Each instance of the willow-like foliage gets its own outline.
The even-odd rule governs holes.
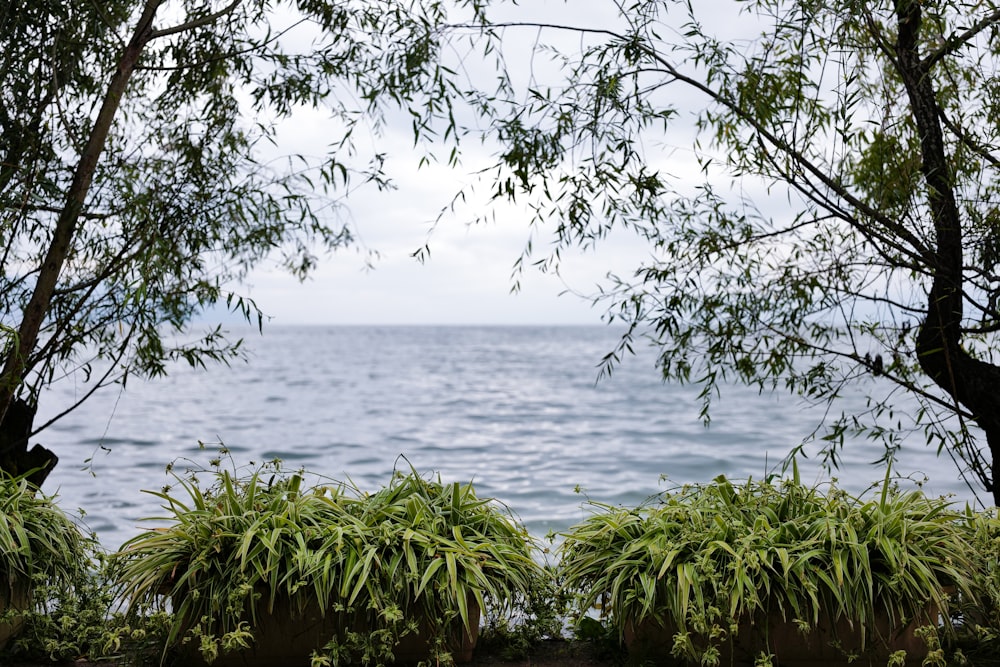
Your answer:
[[[835,464],[843,443],[859,436],[883,443],[887,459],[905,442],[927,444],[952,457],[971,485],[996,495],[994,465],[1000,458],[1000,372],[995,355],[1000,319],[998,307],[1000,118],[1000,5],[989,2],[887,0],[881,2],[790,0],[634,0],[594,4],[604,21],[596,25],[586,14],[547,21],[514,18],[490,27],[499,40],[528,35],[535,42],[530,72],[511,72],[488,109],[490,139],[500,147],[496,164],[482,173],[484,185],[498,201],[526,206],[537,230],[516,267],[556,271],[569,249],[600,246],[611,233],[629,229],[648,245],[648,256],[629,273],[613,274],[595,297],[612,321],[629,325],[619,347],[604,359],[607,372],[644,336],[657,347],[664,378],[699,386],[706,420],[713,402],[731,381],[788,392],[831,407],[825,427],[812,434]],[[866,410],[844,412],[835,399],[856,390],[870,397]]]
[[[100,387],[135,376],[158,376],[176,359],[195,365],[231,360],[241,349],[220,327],[188,328],[193,318],[231,310],[260,325],[258,306],[240,294],[240,281],[265,258],[304,278],[322,255],[351,243],[355,235],[341,214],[342,200],[351,189],[392,187],[379,151],[354,136],[377,137],[387,111],[407,114],[416,143],[424,142],[434,118],[449,122],[449,103],[455,92],[438,58],[449,11],[467,19],[479,16],[479,2],[309,1],[236,0],[197,2],[185,0],[11,1],[0,5],[0,166],[0,421],[16,398],[35,406],[43,388],[72,372],[81,384],[80,401]],[[306,155],[285,155],[274,145],[281,122],[304,110],[316,110],[328,120]]]

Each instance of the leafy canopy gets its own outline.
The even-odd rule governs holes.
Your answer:
[[[621,345],[604,360],[608,373],[640,336],[648,337],[658,348],[665,378],[699,384],[706,420],[713,400],[728,382],[787,390],[817,402],[833,401],[856,385],[871,398],[863,414],[842,413],[817,432],[834,464],[847,436],[861,434],[884,443],[888,459],[913,431],[952,456],[970,482],[994,492],[993,462],[1000,457],[1000,407],[995,403],[1000,375],[994,355],[998,325],[998,220],[1000,9],[995,2],[748,0],[701,2],[640,0],[601,4],[615,20],[588,20],[588,12],[554,20],[521,17],[489,26],[498,41],[526,32],[536,43],[529,74],[508,70],[485,113],[500,158],[482,178],[497,202],[525,205],[547,248],[530,243],[515,267],[557,271],[567,249],[598,245],[614,230],[629,229],[648,244],[649,255],[630,275],[612,275],[596,297],[612,319],[630,325]]]
[[[219,327],[194,336],[187,327],[197,315],[229,308],[259,322],[261,311],[235,291],[253,267],[274,259],[301,279],[315,266],[320,254],[345,246],[355,238],[341,214],[342,198],[359,186],[392,187],[379,150],[370,148],[389,110],[408,111],[416,143],[423,142],[434,118],[448,119],[453,87],[439,61],[443,24],[449,17],[478,18],[479,0],[457,2],[233,0],[229,2],[43,0],[7,2],[0,9],[0,38],[9,46],[0,55],[0,342],[4,362],[0,383],[0,418],[15,397],[35,403],[44,386],[80,368],[91,381],[85,394],[135,373],[151,377],[165,372],[169,360],[182,359],[194,365],[231,359],[240,349]],[[329,119],[305,155],[283,155],[277,145],[280,124],[305,109],[321,110]]]
[[[313,268],[317,252],[349,243],[352,233],[337,216],[341,195],[362,184],[390,187],[383,154],[360,140],[405,116],[422,157],[458,164],[458,138],[472,133],[499,158],[479,174],[498,208],[515,201],[553,241],[544,253],[531,241],[515,266],[556,270],[569,247],[598,245],[613,229],[631,230],[648,244],[650,255],[631,275],[613,276],[597,298],[629,331],[605,361],[608,372],[639,335],[657,344],[665,378],[700,384],[707,419],[712,400],[728,381],[788,390],[814,401],[833,401],[856,383],[871,396],[865,414],[840,414],[820,433],[834,462],[847,434],[862,433],[884,443],[887,459],[913,430],[953,457],[965,475],[998,498],[993,466],[1000,458],[1000,369],[993,358],[998,312],[998,63],[1000,8],[995,2],[811,0],[614,1],[538,19],[548,3],[356,1],[110,2],[80,2],[7,3],[0,20],[4,43],[21,45],[1,54],[0,185],[4,369],[0,378],[0,415],[15,396],[36,399],[41,388],[67,370],[109,359],[94,387],[137,373],[161,374],[170,358],[226,359],[238,349],[217,328],[194,340],[175,337],[197,313],[223,302],[252,318],[257,307],[229,290],[253,266],[276,254],[298,276]],[[274,160],[275,124],[303,108],[322,108],[331,119],[322,154]],[[903,394],[917,401],[908,415],[895,408]]]

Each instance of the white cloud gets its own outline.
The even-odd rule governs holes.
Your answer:
[[[246,292],[275,324],[574,324],[599,323],[604,309],[592,307],[589,297],[609,270],[628,271],[636,264],[634,258],[649,251],[647,244],[624,233],[607,240],[596,251],[563,253],[562,276],[548,275],[528,267],[520,278],[520,292],[511,295],[513,266],[532,234],[527,213],[512,206],[502,207],[488,201],[482,185],[454,213],[448,212],[436,223],[439,213],[459,193],[477,180],[470,174],[494,161],[486,150],[468,141],[460,168],[434,164],[417,167],[420,154],[412,149],[412,139],[403,128],[388,127],[377,143],[389,156],[385,166],[397,189],[379,192],[374,186],[362,187],[346,198],[341,213],[357,239],[354,246],[320,258],[320,265],[303,284],[271,262],[261,266],[248,277]],[[305,153],[324,142],[326,120],[321,113],[309,110],[297,115],[281,133],[280,151]],[[471,220],[489,210],[498,212],[494,223],[471,224]],[[431,253],[422,265],[412,254],[426,244]],[[538,255],[549,241],[544,229],[534,241]]]
[[[447,216],[434,226],[432,220],[460,186],[446,167],[434,167],[400,173],[398,191],[366,194],[349,202],[351,227],[357,232],[360,244],[322,258],[316,270],[303,284],[273,265],[261,268],[249,278],[249,294],[274,323],[291,324],[532,324],[564,324],[599,323],[603,309],[592,307],[589,297],[610,269],[629,270],[638,254],[649,251],[641,241],[619,233],[594,252],[565,254],[560,275],[544,274],[530,267],[520,277],[520,290],[512,295],[512,268],[532,233],[525,218],[515,210],[496,222],[471,225],[458,216]],[[426,243],[431,250],[424,264],[411,255]],[[378,253],[370,259],[365,249]],[[548,243],[543,236],[536,244]]]
[[[560,276],[540,274],[529,266],[521,278],[521,292],[511,295],[511,270],[532,234],[525,213],[505,208],[496,224],[467,226],[464,221],[486,210],[486,202],[469,201],[457,215],[446,215],[436,227],[432,226],[440,210],[474,179],[468,174],[491,162],[488,149],[465,142],[462,167],[453,170],[440,165],[417,169],[418,152],[413,150],[405,114],[399,124],[388,123],[381,136],[372,138],[372,145],[358,147],[386,152],[391,158],[386,165],[399,190],[381,193],[372,187],[353,192],[346,202],[346,217],[359,242],[356,247],[322,258],[319,268],[302,284],[272,265],[262,266],[249,277],[249,294],[276,323],[397,323],[599,323],[603,311],[587,298],[610,271],[627,276],[650,252],[649,245],[627,233],[616,233],[588,252],[563,253]],[[592,3],[533,0],[496,16],[493,20],[566,22],[591,29],[613,26],[616,3]],[[280,152],[321,153],[332,131],[322,112],[303,110],[279,131]],[[545,55],[530,56],[539,31],[528,28],[509,28],[504,37],[511,42],[509,65],[529,77],[556,75]],[[698,173],[690,151],[653,142],[650,149],[664,153],[664,170],[677,174]],[[580,34],[547,30],[541,40],[572,54],[581,48]],[[423,265],[410,256],[427,242],[431,249],[430,259]],[[536,256],[544,256],[545,229],[535,238]],[[372,270],[366,270],[366,249],[379,253]],[[469,53],[462,66],[473,70],[484,67]],[[471,72],[471,76],[492,77],[491,72]]]

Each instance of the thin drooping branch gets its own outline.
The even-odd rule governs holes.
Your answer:
[[[1000,9],[996,9],[962,32],[946,38],[939,48],[927,55],[921,63],[922,67],[928,71],[941,59],[955,52],[966,45],[979,34],[993,25],[1000,23]]]
[[[924,255],[927,251],[926,245],[905,226],[869,205],[838,182],[800,151],[781,138],[730,95],[684,73],[673,63],[649,44],[632,39],[614,30],[589,28],[538,22],[507,22],[488,25],[491,29],[513,27],[529,27],[539,29],[550,29],[607,36],[640,50],[666,74],[674,81],[684,84],[702,93],[747,124],[757,137],[784,155],[803,171],[863,216],[889,230],[893,236],[878,233],[868,225],[852,224],[850,217],[844,219],[869,237],[877,237],[885,245],[907,255]],[[478,26],[464,24],[452,26],[459,29],[471,29]],[[826,207],[821,200],[813,200],[834,213],[837,209]],[[900,240],[908,245],[909,249],[900,244]]]
[[[1000,157],[994,156],[988,149],[952,120],[942,110],[941,115],[941,121],[949,131],[976,154],[994,167],[1000,168]]]
[[[77,408],[90,398],[96,391],[108,385],[108,380],[119,366],[119,364],[126,353],[128,349],[122,346],[111,359],[105,370],[92,386],[83,395],[78,397],[74,402],[57,414],[52,417],[40,426],[34,426],[28,437],[33,436],[47,428]],[[136,327],[134,321],[130,326],[129,332],[132,333]]]
[[[130,80],[145,47],[153,38],[209,24],[230,12],[239,4],[238,0],[220,11],[170,29],[157,31],[152,25],[163,0],[147,0],[130,40],[123,50],[77,164],[43,261],[30,299],[23,312],[15,341],[6,357],[0,377],[0,424],[6,414],[25,376],[31,354],[37,344],[39,333],[48,313],[65,261],[70,254],[79,223],[84,216],[86,202],[97,167]]]
[[[234,0],[233,2],[216,12],[186,22],[178,25],[167,28],[153,30],[148,39],[154,39],[179,33],[188,31],[213,24],[221,18],[230,14],[241,4],[242,0]]]

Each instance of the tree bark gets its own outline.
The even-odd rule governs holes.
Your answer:
[[[898,24],[897,66],[905,86],[921,146],[922,172],[926,182],[928,204],[935,235],[935,245],[925,260],[932,273],[926,319],[921,323],[916,342],[919,363],[926,374],[954,400],[967,408],[976,423],[984,430],[991,455],[990,470],[978,473],[987,491],[992,493],[995,504],[1000,505],[1000,491],[994,482],[1000,461],[1000,367],[976,359],[962,348],[963,288],[963,229],[946,154],[938,104],[931,74],[932,63],[921,62],[918,40],[922,20],[919,0],[897,0],[895,4]]]
[[[0,428],[0,469],[14,476],[25,475],[27,480],[36,487],[40,487],[58,461],[58,457],[54,453],[42,446],[37,444],[28,450],[28,439],[30,435],[36,410],[35,407],[20,399],[15,399],[8,409]]]
[[[66,259],[69,254],[99,160],[102,153],[126,88],[144,47],[154,34],[152,22],[162,0],[147,0],[141,16],[130,41],[123,51],[77,166],[54,230],[31,297],[22,314],[16,340],[6,357],[0,379],[0,432],[0,461],[5,461],[15,449],[18,433],[6,433],[8,415],[26,375],[30,370],[27,360],[37,343],[39,332],[50,308],[52,298]]]

